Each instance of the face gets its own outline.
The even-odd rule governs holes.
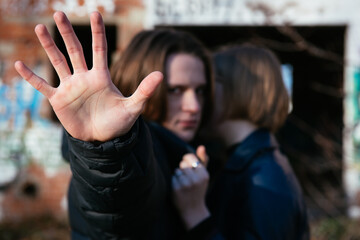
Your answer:
[[[199,127],[203,110],[204,94],[206,83],[205,70],[204,65],[200,59],[188,54],[174,54],[169,56],[166,62],[167,88],[167,95],[168,103],[166,120],[163,122],[163,126],[173,132],[184,141],[188,142],[193,139]]]

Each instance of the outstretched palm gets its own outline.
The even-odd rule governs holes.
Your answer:
[[[154,72],[145,78],[131,97],[125,98],[114,85],[111,80],[107,64],[107,48],[104,25],[100,14],[96,12],[91,14],[91,23],[93,47],[93,68],[89,71],[86,65],[81,45],[76,36],[70,23],[64,13],[60,12],[56,12],[53,17],[65,43],[74,71],[72,75],[64,56],[58,49],[44,25],[39,25],[34,29],[60,79],[60,85],[56,88],[51,87],[47,82],[35,74],[20,61],[15,63],[15,67],[19,74],[46,97],[48,98],[57,116],[64,127],[73,137],[86,141],[105,141],[128,132],[140,114],[146,101],[153,93],[156,88],[162,80],[162,74],[158,72]]]

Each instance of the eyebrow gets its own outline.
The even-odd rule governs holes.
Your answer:
[[[188,87],[188,86],[187,84],[177,83],[173,84],[167,83],[167,86],[170,87]],[[207,83],[201,83],[201,84],[194,86],[198,88],[199,87],[206,87],[207,85]]]

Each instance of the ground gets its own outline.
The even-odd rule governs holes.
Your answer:
[[[67,222],[55,220],[49,217],[42,217],[44,218],[33,219],[20,223],[4,223],[0,224],[0,240],[70,240],[70,229]],[[345,217],[340,217],[338,218],[330,218],[324,219],[311,223],[311,240],[360,240],[360,220],[352,220]]]
[[[17,223],[4,223],[0,224],[0,240],[70,240],[70,230],[68,222],[56,220],[50,217],[43,217],[35,219],[29,219],[25,221]]]

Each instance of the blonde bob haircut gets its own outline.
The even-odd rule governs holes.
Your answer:
[[[111,76],[115,84],[125,97],[133,94],[140,82],[150,73],[154,71],[159,71],[163,73],[164,79],[146,105],[142,115],[145,119],[157,122],[160,124],[166,120],[167,112],[167,100],[166,61],[169,56],[173,54],[188,54],[200,59],[204,66],[206,81],[206,85],[204,95],[204,102],[201,122],[200,127],[204,125],[211,117],[213,106],[213,97],[214,85],[212,64],[210,55],[200,41],[188,33],[169,29],[159,29],[155,30],[148,30],[142,31],[135,36],[122,54],[118,61],[113,64],[110,70]]]
[[[223,119],[234,120],[240,119],[249,121],[261,128],[265,128],[273,132],[277,131],[284,123],[288,115],[289,101],[289,97],[282,78],[280,63],[275,54],[268,49],[245,44],[246,45],[234,46],[218,52],[214,55],[216,77],[216,81],[223,85],[224,106]]]

